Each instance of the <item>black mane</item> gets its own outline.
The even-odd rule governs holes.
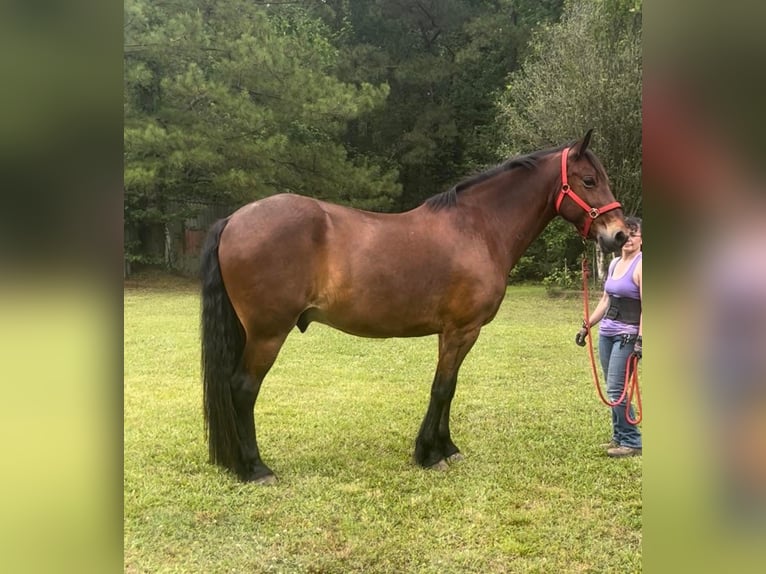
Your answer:
[[[470,177],[460,182],[448,190],[437,194],[427,199],[424,203],[434,211],[438,211],[442,209],[456,207],[458,199],[458,194],[463,191],[504,172],[520,167],[530,170],[535,169],[541,158],[553,153],[560,151],[567,146],[558,146],[560,147],[537,151],[510,159],[502,163],[483,172]]]

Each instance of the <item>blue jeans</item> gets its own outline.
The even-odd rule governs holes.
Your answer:
[[[626,366],[634,347],[635,339],[623,344],[623,335],[609,336],[599,335],[599,353],[606,382],[607,395],[610,402],[616,401],[622,393],[625,383],[625,374]],[[627,394],[617,406],[612,407],[613,439],[618,445],[633,448],[642,448],[642,441],[641,434],[637,426],[628,422],[626,415]],[[632,405],[629,411],[631,420],[636,420]]]

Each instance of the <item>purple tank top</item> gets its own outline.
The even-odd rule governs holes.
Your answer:
[[[633,276],[636,266],[642,259],[642,253],[639,253],[634,259],[625,273],[617,279],[613,278],[613,273],[619,259],[615,259],[610,265],[607,279],[604,285],[605,292],[611,296],[632,298],[633,299],[640,299],[640,290],[633,280]],[[638,334],[638,325],[631,325],[604,317],[599,323],[599,333],[606,336],[626,334]]]

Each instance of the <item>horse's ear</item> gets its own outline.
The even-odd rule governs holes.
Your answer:
[[[574,156],[578,158],[583,156],[588,147],[592,136],[593,128],[590,128],[587,132],[583,138],[575,145]]]

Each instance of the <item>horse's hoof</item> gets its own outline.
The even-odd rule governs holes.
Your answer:
[[[274,474],[267,474],[256,477],[252,477],[245,480],[245,482],[258,485],[272,485],[277,484],[278,480]]]
[[[441,459],[436,463],[428,467],[428,469],[443,472],[449,470],[449,466],[445,460]]]
[[[278,480],[275,475],[271,474],[272,475],[267,475],[255,480],[254,483],[260,485],[273,485],[277,484]]]
[[[451,455],[446,460],[450,463],[458,463],[464,460],[466,458],[460,452],[456,452]]]

